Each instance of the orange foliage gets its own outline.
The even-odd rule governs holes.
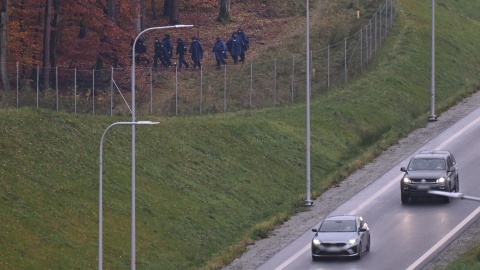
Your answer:
[[[60,37],[56,53],[58,66],[62,68],[77,68],[82,69],[103,68],[97,64],[103,64],[104,69],[113,66],[128,66],[131,62],[131,39],[137,35],[134,27],[137,15],[136,1],[115,1],[117,8],[115,21],[108,18],[105,11],[107,0],[60,0],[60,25],[58,30]],[[271,17],[267,21],[255,11],[261,9],[266,4],[262,1],[231,0],[232,9],[231,14],[235,19],[233,23],[227,24],[221,24],[216,22],[220,0],[179,0],[180,16],[180,24],[193,24],[194,28],[184,29],[170,29],[166,31],[156,31],[145,35],[147,40],[148,54],[153,54],[153,36],[161,37],[168,32],[175,39],[180,36],[189,42],[191,36],[199,36],[207,50],[214,42],[216,36],[220,36],[226,40],[234,30],[242,26],[251,37],[251,42],[258,38],[277,35],[274,31],[265,32],[266,29],[278,30],[278,21]],[[9,38],[8,51],[8,62],[16,61],[29,65],[41,65],[43,50],[43,36],[45,5],[45,0],[30,0],[26,1],[10,1],[10,21],[8,26]],[[169,18],[162,16],[164,0],[155,0],[155,8],[160,18],[154,19],[150,0],[144,0],[146,9],[146,27],[168,25]],[[83,27],[85,37],[79,37]],[[281,23],[286,23],[284,17]]]

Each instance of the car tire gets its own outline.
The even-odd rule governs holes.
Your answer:
[[[446,203],[450,203],[450,197],[444,196],[442,196],[443,202]]]
[[[366,249],[367,253],[368,252],[370,251],[371,241],[370,236],[368,239],[368,245]]]
[[[312,255],[312,261],[318,261],[321,260],[317,257]]]
[[[455,190],[455,192],[459,192],[459,179],[457,178]]]
[[[401,200],[402,204],[407,204],[409,200],[409,196],[404,194],[401,194]]]
[[[358,247],[358,253],[356,257],[357,259],[361,259],[361,258],[363,254],[363,249],[361,241]]]

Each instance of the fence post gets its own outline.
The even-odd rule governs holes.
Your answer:
[[[249,62],[251,63],[250,68],[250,87],[249,100],[249,104],[251,110],[252,107],[252,99],[253,83],[253,62]]]
[[[178,70],[178,66],[175,66],[176,73],[175,80],[175,116],[178,116],[178,75],[177,77]]]
[[[113,80],[114,70],[112,66],[111,69],[111,76],[110,91],[111,89],[110,95],[111,99],[110,97],[110,116],[113,116],[113,93],[114,95],[113,86]]]
[[[376,53],[377,51],[377,47],[378,49],[377,44],[377,16],[378,12],[379,11],[375,12],[375,24],[373,28],[373,29],[375,36],[375,41],[374,43],[375,47],[373,51],[374,52]]]
[[[94,116],[95,112],[95,102],[94,104],[95,100],[95,69],[92,69],[92,112]]]
[[[385,37],[387,36],[388,32],[388,0],[385,0]]]
[[[363,29],[360,29],[360,72],[364,71],[363,70]]]
[[[152,73],[152,69],[151,65],[149,69],[150,75],[150,114],[153,115],[153,91],[152,82],[153,82],[152,75],[153,77]],[[177,79],[177,68],[176,70],[176,81]]]
[[[344,67],[345,73],[345,82],[347,82],[347,38],[344,38],[344,61],[345,69]]]
[[[330,45],[328,45],[327,48],[327,88],[329,91],[330,87]]]
[[[74,68],[74,111],[75,115],[77,111],[77,70],[78,69]]]
[[[16,106],[18,110],[19,107],[19,63],[17,60],[16,65]]]
[[[200,68],[200,114],[202,114],[203,104],[203,70],[201,66]]]
[[[37,73],[36,88],[36,103],[38,109],[39,106],[39,67],[37,64]]]
[[[276,74],[277,76],[276,69],[276,59],[274,59],[274,89],[273,89],[274,91],[273,92],[274,106],[276,106],[276,92],[277,88],[276,81]]]
[[[291,101],[293,104],[294,100],[294,79],[295,63],[295,55],[293,55],[292,58],[292,73],[291,94]]]
[[[227,65],[224,65],[224,112],[226,112],[226,90],[227,86],[226,79],[227,74],[226,69],[227,71]]]
[[[55,69],[56,73],[55,71],[56,81],[56,109],[58,113],[59,110],[59,97],[58,80],[58,66],[56,66]]]

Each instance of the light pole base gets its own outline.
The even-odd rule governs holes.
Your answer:
[[[305,204],[303,205],[308,206],[313,206],[313,201],[311,200],[305,200]]]
[[[430,115],[428,119],[429,122],[433,121],[437,121],[438,120],[436,115]]]

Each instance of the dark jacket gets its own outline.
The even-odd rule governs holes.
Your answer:
[[[239,30],[238,32],[237,30],[237,35],[241,40],[242,51],[247,51],[249,48],[249,39],[247,35],[241,30]]]
[[[217,60],[224,60],[226,55],[227,49],[227,47],[225,43],[220,39],[218,39],[214,45],[212,52],[214,52],[215,56]]]
[[[155,52],[155,56],[158,57],[163,58],[167,57],[167,52],[162,42],[161,42],[157,39],[155,42],[154,48]]]
[[[168,35],[167,35],[163,38],[162,42],[165,49],[169,58],[172,58],[173,54],[173,49],[174,45],[172,40],[170,36]]]
[[[189,49],[190,54],[191,52],[191,57],[193,61],[198,62],[200,62],[201,59],[203,59],[203,48],[201,44],[198,40],[194,40],[191,45]]]
[[[176,51],[176,55],[183,56],[187,53],[187,47],[183,41],[178,41],[177,44]]]
[[[228,49],[228,51],[232,56],[236,56],[240,55],[242,50],[241,39],[236,36],[238,35],[232,35],[232,36],[228,41],[226,45]]]

